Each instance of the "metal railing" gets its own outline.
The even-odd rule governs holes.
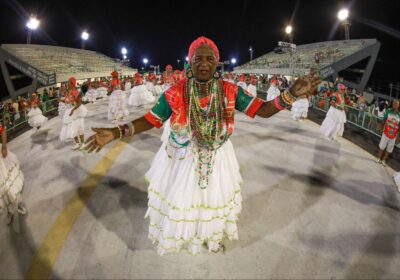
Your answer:
[[[28,122],[28,118],[27,115],[29,111],[28,109],[23,110],[25,111],[20,111],[17,113],[4,113],[2,110],[2,113],[0,117],[0,121],[6,125],[7,126],[7,130],[8,132],[14,130],[18,127]],[[40,105],[40,109],[42,110],[43,115],[47,115],[49,113],[58,109],[58,99],[52,99],[45,101]],[[18,117],[19,114],[19,119]]]

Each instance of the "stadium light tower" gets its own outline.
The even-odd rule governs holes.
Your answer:
[[[237,62],[236,58],[232,58],[231,60],[231,64],[235,65]]]
[[[185,59],[187,63],[188,61],[189,63],[189,59],[187,55]]]
[[[345,30],[345,38],[346,40],[350,40],[350,32],[349,27],[350,29],[349,11],[348,9],[342,9],[338,12],[337,16],[340,21],[341,21],[344,26]]]
[[[31,15],[31,16],[26,25],[28,29],[27,42],[27,44],[31,44],[32,31],[37,29],[40,25],[40,22],[35,15]]]
[[[254,51],[251,45],[249,48],[250,56],[250,60],[253,60],[253,53]]]
[[[122,56],[123,54],[123,58],[124,60],[127,55],[127,50],[124,46],[121,50]]]
[[[81,34],[82,43],[81,45],[81,49],[85,49],[85,43],[89,38],[90,36],[88,32],[87,31],[83,31]]]
[[[143,62],[145,66],[145,71],[146,69],[147,64],[149,61],[146,57],[145,59],[144,57]]]
[[[287,25],[289,26],[286,26],[285,31],[286,34],[288,35],[290,43],[293,43],[293,38],[292,33],[293,29],[291,25]]]

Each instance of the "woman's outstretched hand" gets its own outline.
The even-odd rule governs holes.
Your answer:
[[[299,77],[295,82],[290,89],[291,94],[296,97],[306,97],[312,95],[316,95],[318,90],[317,86],[322,82],[318,75],[314,73],[310,73],[309,75]]]
[[[118,130],[118,128],[92,128],[93,132],[96,132],[85,141],[86,147],[85,149],[90,153],[94,151],[97,153],[107,144],[109,143],[116,138],[116,130]]]

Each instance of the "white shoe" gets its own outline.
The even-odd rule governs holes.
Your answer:
[[[85,150],[86,146],[83,142],[81,145],[80,143],[80,148],[78,149],[82,150]]]
[[[379,164],[380,163],[382,163],[382,160],[379,158],[378,158],[374,161]]]
[[[75,150],[80,149],[81,145],[80,143],[76,143],[75,145],[70,148],[73,150]]]
[[[386,165],[386,161],[384,160],[380,163],[385,167]]]

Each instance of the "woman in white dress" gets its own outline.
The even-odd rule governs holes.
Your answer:
[[[84,96],[83,101],[93,103],[96,101],[98,96],[97,91],[94,87],[94,86],[90,79],[89,80],[87,84],[88,88],[88,89]]]
[[[143,80],[140,74],[136,72],[135,79],[135,86],[132,88],[128,103],[131,106],[140,106],[148,104],[155,102],[155,98],[151,92],[147,89],[146,85],[143,84]]]
[[[6,128],[0,121],[0,132],[2,145],[1,149],[0,162],[0,214],[5,207],[7,214],[7,222],[9,225],[18,214],[26,215],[26,210],[23,205],[21,196],[23,188],[24,182],[24,177],[22,172],[20,168],[19,162],[15,155],[7,149],[7,133]]]
[[[108,114],[108,119],[115,123],[122,122],[125,118],[129,116],[129,111],[127,105],[127,94],[124,90],[124,87],[120,79],[118,79],[118,74],[115,70],[111,74],[113,78],[110,84],[110,89],[111,87],[112,92],[109,99]]]
[[[64,116],[66,110],[70,108],[70,104],[66,102],[66,100],[67,90],[65,85],[62,85],[60,89],[60,95],[61,95],[59,99],[58,100],[58,114],[61,119],[62,120]]]
[[[280,91],[277,85],[278,85],[278,80],[274,79],[272,79],[270,83],[270,86],[267,92],[267,101],[269,101],[273,100],[280,95],[281,92]]]
[[[159,128],[167,119],[171,118],[171,134],[170,141],[164,142],[156,155],[146,176],[149,182],[148,195],[148,207],[146,215],[149,220],[149,237],[157,246],[157,253],[162,254],[184,250],[192,254],[198,254],[205,246],[210,251],[216,252],[224,248],[221,244],[224,238],[238,239],[237,219],[240,213],[242,200],[240,186],[242,180],[238,164],[230,137],[234,129],[234,109],[238,110],[252,117],[256,116],[267,118],[284,109],[289,107],[297,96],[301,96],[308,92],[313,92],[320,80],[312,75],[298,78],[293,86],[274,101],[266,102],[256,97],[252,97],[240,87],[222,80],[216,70],[219,60],[219,52],[214,42],[204,37],[200,37],[192,43],[189,49],[189,67],[187,78],[180,81],[161,96],[156,105],[144,116],[124,125],[114,128],[94,128],[95,134],[88,138],[88,152],[99,151],[114,139],[119,139],[141,133],[155,127]]]
[[[38,131],[42,125],[48,120],[47,117],[43,116],[41,109],[39,107],[41,103],[41,102],[36,93],[32,93],[30,101],[30,109],[28,115],[28,123],[32,128],[36,128]]]
[[[80,95],[76,88],[76,79],[72,77],[69,80],[69,88],[65,100],[66,103],[69,104],[69,108],[65,112],[63,118],[63,125],[60,134],[60,140],[64,142],[74,140],[75,144],[71,149],[73,150],[84,149],[84,120],[88,112],[87,108],[82,104]]]
[[[345,102],[345,94],[348,88],[343,84],[338,84],[338,91],[334,93],[331,99],[330,103],[330,107],[322,124],[320,128],[321,133],[331,141],[337,140],[337,136],[343,136],[344,128],[344,124],[346,123]]]
[[[101,80],[100,80],[97,87],[96,91],[98,98],[102,99],[106,99],[108,95],[108,87],[105,81]]]
[[[237,82],[237,85],[241,87],[245,90],[247,90],[246,78],[245,74],[241,74],[239,78],[239,82]]]
[[[154,73],[150,73],[147,78],[146,85],[147,90],[150,91],[153,95],[155,97],[157,96],[157,92],[155,86],[156,77]]]
[[[256,86],[257,82],[253,74],[250,79],[250,83],[247,87],[247,91],[252,95],[250,96],[257,97],[257,88]]]

